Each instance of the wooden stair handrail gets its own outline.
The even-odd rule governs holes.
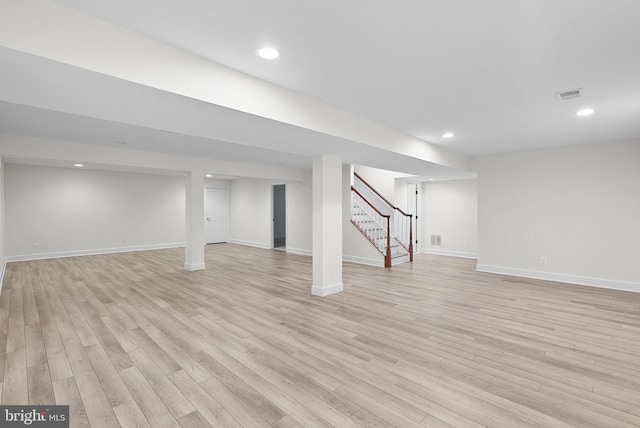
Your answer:
[[[358,191],[353,187],[355,186],[351,186],[351,190],[361,197],[368,205],[376,211],[379,215],[388,219],[390,218],[390,215],[384,214],[380,211],[370,202]]]
[[[379,197],[390,207],[398,211],[402,214],[406,216],[413,216],[412,214],[408,214],[406,213],[401,209],[397,207],[392,204],[383,196],[358,174],[354,171],[354,176],[355,176],[361,181],[372,191]]]
[[[412,222],[413,214],[407,214],[401,209],[392,204],[374,188],[355,171],[352,173],[367,187],[372,191],[391,208],[398,211],[398,212],[406,217],[409,217],[409,244],[408,248],[399,242],[409,253],[410,262],[413,262],[413,243]],[[385,216],[359,192],[352,185],[351,188],[355,192],[380,215]],[[387,266],[387,255],[385,255],[385,267],[391,267],[391,261],[389,247],[387,247],[389,254],[389,266]],[[389,231],[387,235],[391,235]]]
[[[386,218],[387,224],[387,228],[386,235],[387,243],[386,250],[384,256],[384,264],[385,268],[390,268],[392,263],[391,252],[390,243],[391,245],[390,215],[384,214],[381,212],[370,202],[353,186],[351,186],[351,190],[355,193],[375,211],[379,215],[383,218]],[[367,237],[370,241],[373,245],[373,242]]]

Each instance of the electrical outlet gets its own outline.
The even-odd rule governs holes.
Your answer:
[[[543,264],[547,264],[547,257],[541,257],[540,259],[540,263]]]
[[[34,248],[34,249],[38,249],[40,248],[40,244],[39,243],[35,243],[33,244]]]
[[[469,246],[469,242],[467,241],[465,241],[464,244],[465,247],[468,247]]]

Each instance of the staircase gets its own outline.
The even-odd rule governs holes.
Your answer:
[[[401,263],[413,261],[412,231],[411,221],[412,215],[404,213],[398,208],[392,205],[359,176],[354,173],[354,186],[351,187],[352,201],[351,223],[376,247],[384,257],[384,267],[391,267]]]

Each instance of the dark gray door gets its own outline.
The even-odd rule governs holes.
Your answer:
[[[286,196],[285,185],[273,185],[273,248],[281,248],[286,247]]]

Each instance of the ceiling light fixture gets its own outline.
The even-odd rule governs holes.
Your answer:
[[[257,51],[257,55],[264,59],[275,59],[279,57],[279,52],[274,48],[269,47],[266,47],[262,48]]]
[[[575,114],[578,116],[588,116],[594,113],[594,110],[590,108],[585,108],[580,110]]]
[[[436,179],[432,178],[429,178],[428,181],[433,181]]]
[[[449,132],[442,134],[443,139],[444,138],[451,138],[455,135],[453,133]]]
[[[80,168],[84,167],[84,164],[80,163],[75,163],[74,166]]]
[[[206,179],[207,178],[211,178],[212,176],[212,174],[205,174]]]

